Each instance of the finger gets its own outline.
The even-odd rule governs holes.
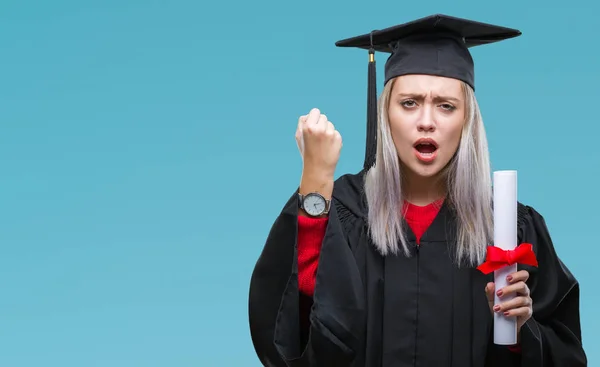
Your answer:
[[[296,132],[295,137],[297,144],[297,146],[301,154],[303,154],[304,146],[303,137],[303,133],[304,127],[308,118],[308,115],[304,115],[299,117],[298,122],[298,126]]]
[[[504,297],[508,295],[515,294],[526,296],[529,296],[530,292],[528,287],[526,283],[522,282],[521,282],[507,286],[502,289],[500,289],[497,293],[499,297]]]
[[[323,114],[321,114],[317,122],[317,125],[320,131],[326,131],[328,128],[328,123],[327,116]]]
[[[305,124],[308,118],[308,115],[303,115],[299,117],[298,122],[298,127],[300,127]]]
[[[529,276],[529,275],[528,271],[524,270],[520,270],[507,276],[507,280],[509,284],[513,284],[522,281],[524,282],[528,280]]]
[[[333,123],[329,121],[327,121],[326,126],[326,132],[332,134],[335,132],[335,127]]]
[[[334,132],[336,140],[340,143],[340,146],[343,146],[343,140],[340,133],[338,132],[340,131],[335,130]]]
[[[499,312],[505,312],[514,309],[522,307],[529,307],[532,303],[530,298],[528,297],[515,297],[515,298],[509,301],[505,302],[499,304],[494,307],[494,311]]]
[[[504,312],[503,314],[508,317],[517,317],[530,318],[532,315],[532,309],[529,307],[521,307],[513,309]]]
[[[299,117],[297,130],[296,133],[296,137],[297,139],[301,139],[304,132],[307,128],[307,123],[309,115],[304,115]]]
[[[306,125],[310,126],[313,125],[317,124],[318,121],[321,115],[320,112],[320,110],[316,108],[313,108],[309,113],[307,118]]]
[[[297,134],[302,132],[303,125],[305,125],[308,117],[308,115],[303,115],[299,117],[298,121],[297,130]]]
[[[494,296],[495,284],[492,282],[490,282],[486,284],[485,291],[487,298],[489,302],[493,302],[494,300]]]

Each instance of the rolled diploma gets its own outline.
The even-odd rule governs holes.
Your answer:
[[[494,245],[505,250],[513,250],[517,245],[517,172],[512,170],[505,171],[495,171],[493,175],[494,228]],[[513,345],[517,343],[517,325],[515,317],[507,317],[500,313],[494,312],[494,343],[498,345]],[[517,265],[515,264],[496,270],[494,274],[495,290],[497,291],[508,284],[506,277],[517,270]],[[495,293],[495,305],[513,299],[513,295],[500,298]]]

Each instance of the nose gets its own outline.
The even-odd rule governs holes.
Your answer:
[[[435,123],[434,118],[432,112],[430,108],[426,108],[422,109],[422,115],[420,119],[418,120],[417,127],[419,131],[426,131],[430,132],[435,130]]]

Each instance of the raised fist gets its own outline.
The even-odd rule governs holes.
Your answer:
[[[309,172],[324,177],[329,177],[333,178],[336,166],[339,159],[342,146],[342,139],[340,134],[335,128],[325,115],[321,114],[317,108],[311,110],[309,114],[299,118],[298,127],[296,133],[296,139],[303,161],[303,172]]]

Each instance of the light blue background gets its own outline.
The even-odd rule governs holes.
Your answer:
[[[522,29],[523,37],[475,50],[477,92],[490,140],[493,168],[519,170],[519,199],[537,208],[546,218],[560,255],[582,283],[581,311],[584,341],[591,366],[600,364],[597,306],[597,259],[600,254],[597,182],[600,173],[599,124],[600,81],[595,4],[591,1],[546,1],[448,2],[355,1],[299,2],[265,1],[209,2],[187,1],[3,1],[0,6],[0,367],[258,366],[247,327],[247,294],[250,274],[275,216],[299,182],[301,164],[294,139],[297,117],[315,107],[321,108],[341,131],[345,143],[337,175],[361,169],[364,148],[367,52],[334,47],[334,41],[438,12]],[[380,91],[384,56],[378,55]]]

